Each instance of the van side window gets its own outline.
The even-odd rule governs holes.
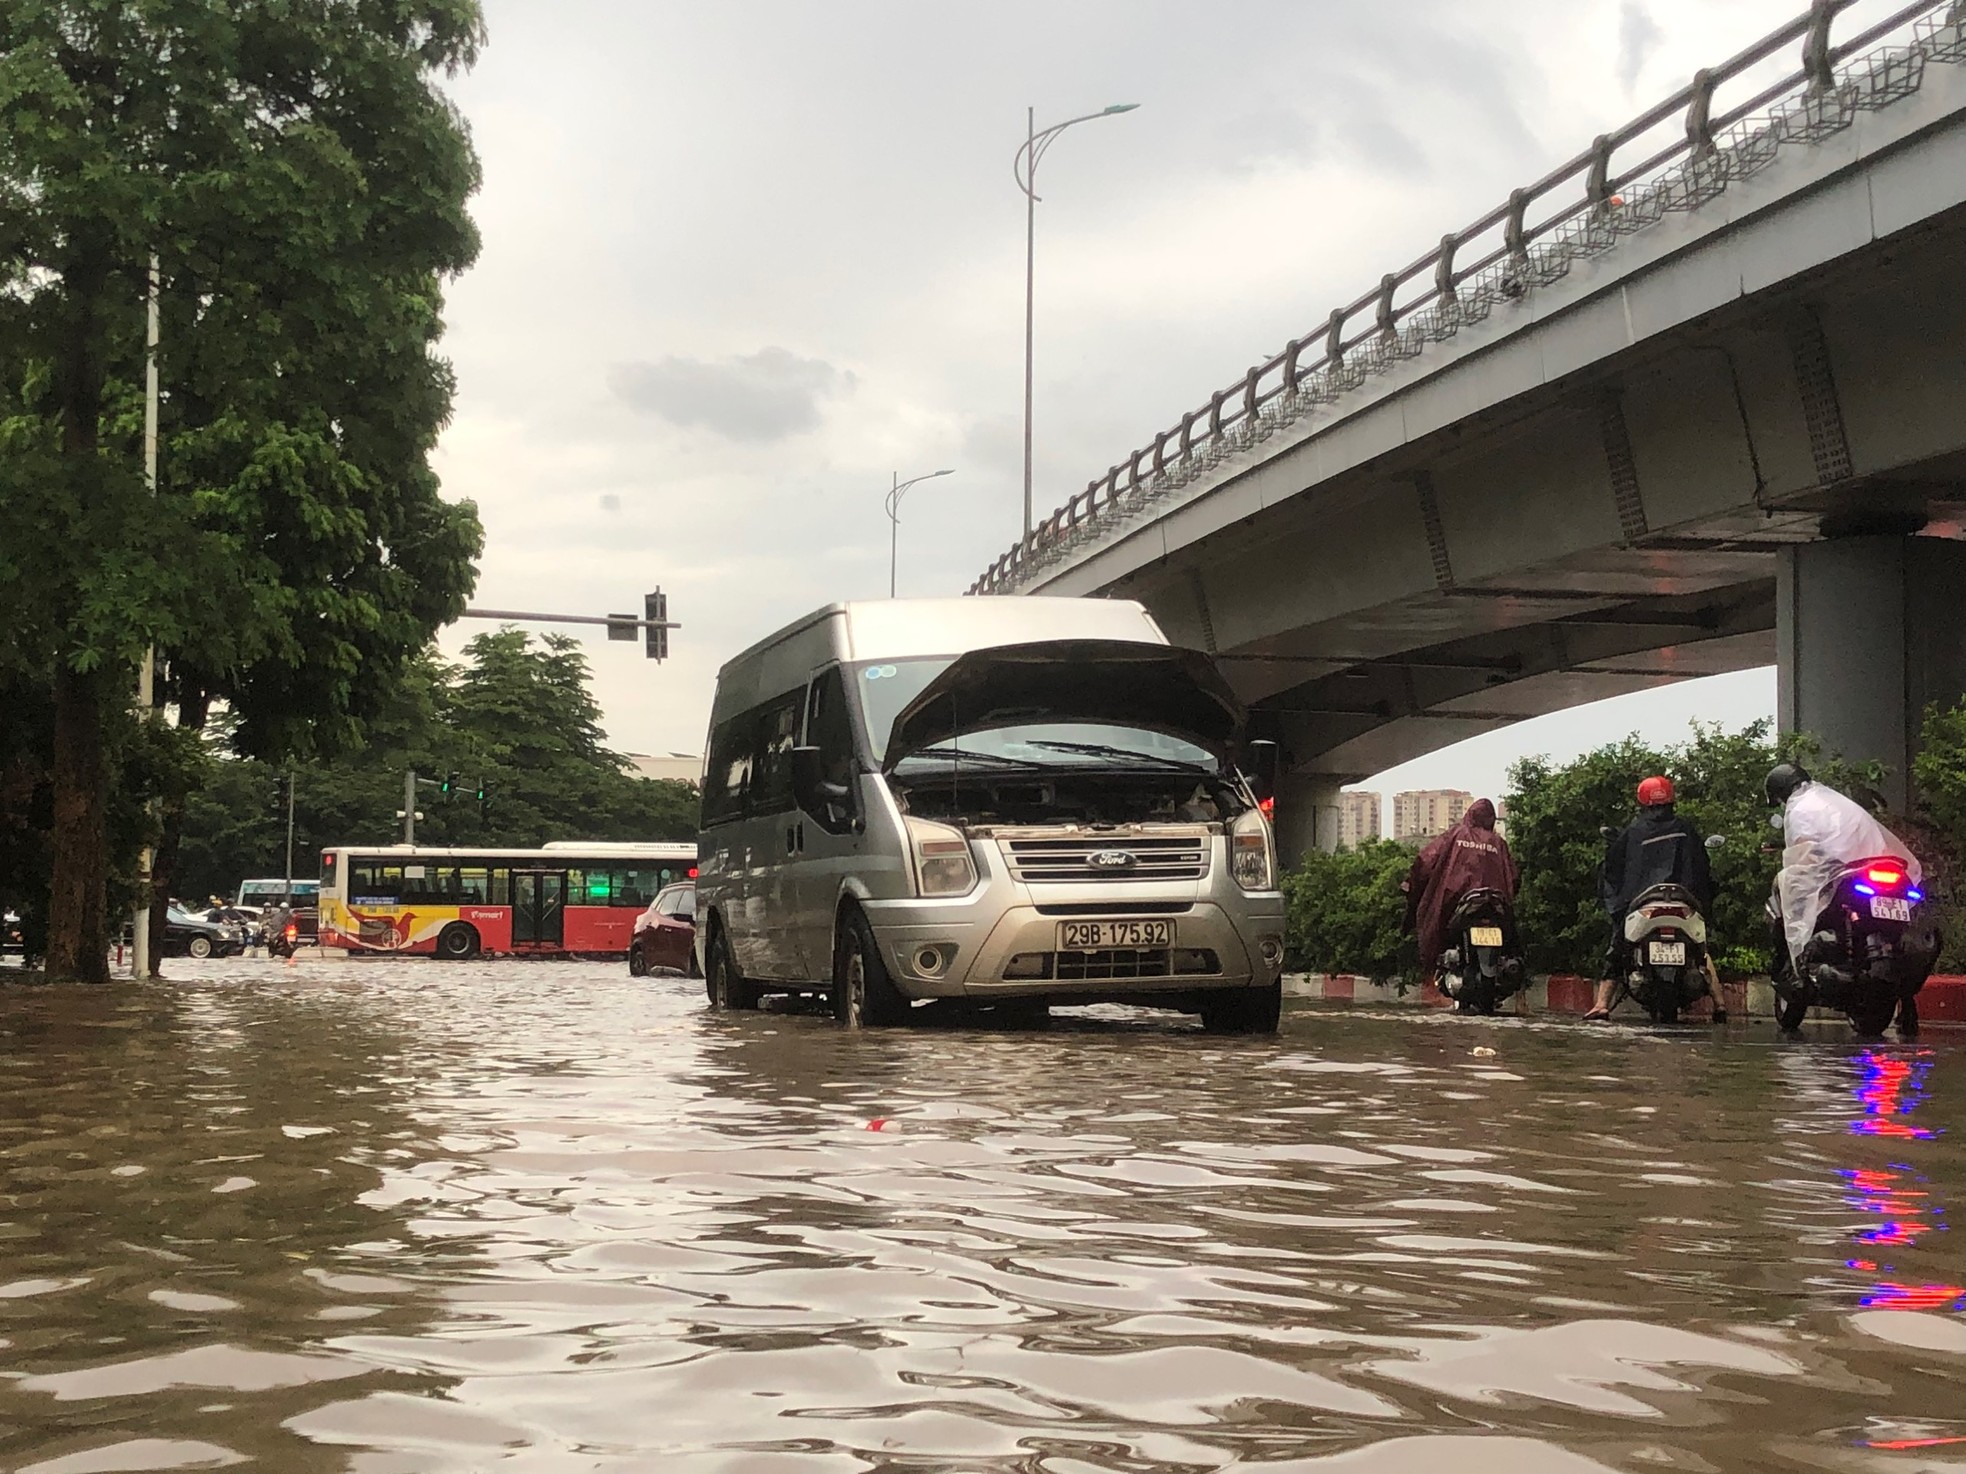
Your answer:
[[[752,735],[755,724],[752,713],[740,713],[719,724],[712,736],[710,753],[706,765],[702,802],[702,822],[707,827],[739,818],[744,813],[752,778]]]
[[[808,694],[805,744],[819,749],[823,782],[853,789],[855,765],[854,739],[842,670],[836,666],[815,677]],[[843,805],[828,805],[826,814],[815,816],[829,832],[841,832],[850,824],[856,810],[851,798]]]
[[[797,742],[803,690],[789,693],[765,705],[758,713],[759,746],[753,780],[751,813],[762,816],[789,811],[795,805],[791,753]]]

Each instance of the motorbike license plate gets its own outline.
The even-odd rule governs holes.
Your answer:
[[[1489,947],[1500,948],[1504,943],[1503,930],[1499,927],[1477,926],[1470,928],[1470,944],[1477,947]]]
[[[1898,897],[1876,896],[1871,899],[1870,906],[1871,915],[1874,919],[1908,924],[1911,919],[1911,907],[1908,899]]]
[[[1115,949],[1154,949],[1170,947],[1174,941],[1175,925],[1171,919],[1140,919],[1061,922],[1058,927],[1058,951],[1085,951]]]
[[[1650,964],[1664,966],[1685,966],[1687,962],[1687,944],[1683,942],[1654,942],[1649,944],[1648,955]]]

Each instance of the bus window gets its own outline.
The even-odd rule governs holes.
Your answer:
[[[486,904],[488,897],[488,871],[483,868],[463,868],[458,873],[458,897],[463,904],[480,905]]]

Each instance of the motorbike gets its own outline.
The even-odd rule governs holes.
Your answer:
[[[1440,956],[1439,988],[1456,1003],[1457,1011],[1492,1016],[1500,1004],[1521,990],[1528,977],[1516,934],[1512,900],[1496,889],[1478,888],[1461,897],[1451,917],[1448,930],[1451,940]]]
[[[1845,1013],[1860,1036],[1879,1037],[1897,1017],[1901,1034],[1917,1033],[1916,999],[1939,954],[1942,940],[1921,905],[1925,898],[1900,859],[1883,856],[1850,864],[1842,868],[1800,960],[1792,957],[1783,924],[1779,892],[1771,897],[1766,910],[1771,929],[1778,1025],[1788,1033],[1798,1029],[1810,1007],[1825,1007]]]
[[[291,915],[276,915],[268,919],[263,928],[265,945],[269,957],[290,958],[294,956],[298,948],[299,927]]]
[[[1622,980],[1624,992],[1636,1000],[1654,1024],[1676,1024],[1682,1011],[1711,993],[1707,949],[1709,925],[1694,893],[1678,884],[1664,883],[1650,887],[1635,898],[1623,924],[1627,966]]]

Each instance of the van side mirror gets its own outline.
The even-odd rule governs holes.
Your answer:
[[[1278,742],[1265,739],[1254,739],[1245,744],[1245,756],[1247,764],[1245,775],[1256,798],[1260,801],[1274,797],[1280,761],[1280,751]]]
[[[850,796],[850,791],[846,786],[825,781],[821,750],[815,746],[800,746],[792,749],[791,760],[794,798],[800,809],[816,816],[823,816],[827,809],[845,806]]]

